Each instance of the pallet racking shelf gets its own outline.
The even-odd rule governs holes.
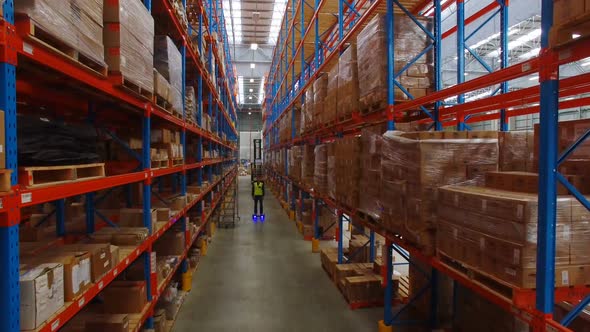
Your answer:
[[[14,0],[1,1],[3,16],[0,20],[0,109],[5,110],[6,134],[6,168],[11,170],[11,191],[0,194],[0,263],[3,267],[0,277],[0,291],[3,295],[0,301],[0,330],[10,332],[20,331],[19,248],[19,228],[21,221],[28,216],[20,209],[47,202],[56,202],[57,229],[64,230],[64,198],[85,196],[87,233],[95,231],[95,192],[136,183],[142,184],[144,223],[150,232],[149,237],[134,249],[127,251],[121,262],[74,300],[66,305],[40,327],[38,331],[55,331],[66,324],[133,262],[142,258],[146,273],[147,295],[148,303],[141,314],[132,315],[130,331],[138,331],[143,326],[152,329],[154,308],[163,288],[169,284],[174,272],[158,287],[154,270],[150,262],[152,255],[152,244],[174,225],[180,223],[185,232],[186,247],[174,271],[187,269],[185,258],[192,244],[205,228],[222,196],[236,178],[237,146],[235,83],[233,64],[227,48],[218,50],[213,39],[207,39],[208,45],[201,42],[193,48],[191,40],[192,24],[183,25],[175,13],[170,0],[142,0],[155,19],[159,34],[166,34],[174,40],[182,55],[183,101],[184,107],[186,87],[193,86],[197,94],[197,113],[195,118],[188,118],[184,111],[177,116],[160,107],[155,101],[121,87],[120,82],[105,72],[92,69],[30,35],[26,22],[14,14]],[[127,173],[89,180],[34,188],[21,187],[18,182],[17,145],[17,96],[43,103],[51,103],[71,111],[79,117],[88,116],[89,123],[96,124],[97,119],[128,124],[142,130],[142,147],[138,157],[139,168]],[[186,195],[188,181],[201,185],[206,181],[210,185],[159,228],[151,226],[150,215],[153,185],[163,176],[174,176],[180,195]],[[150,137],[153,124],[179,130],[185,158],[181,165],[161,168],[150,168]],[[221,0],[196,1],[197,8],[193,8],[200,22],[196,31],[199,42],[206,35],[219,34],[222,40],[227,40]],[[193,208],[201,215],[200,226],[192,238],[188,238],[186,214]],[[52,89],[49,80],[37,80],[35,75],[27,75],[28,71],[47,73],[60,84],[61,90]],[[197,155],[186,156],[186,143],[189,138],[198,141]],[[204,130],[202,119],[206,111],[213,121],[211,131]],[[64,233],[47,247],[64,244]],[[211,65],[214,58],[224,68],[213,71]],[[208,215],[203,211],[201,201],[210,204],[211,211]],[[215,152],[216,157],[204,158],[204,149]],[[119,111],[100,114],[96,112],[114,108]],[[206,46],[210,52],[205,56],[201,56]],[[186,13],[186,0],[182,4]]]
[[[281,200],[287,202],[290,211],[295,210],[295,198],[314,198],[312,215],[318,235],[316,206],[321,203],[335,209],[338,215],[339,262],[342,262],[342,222],[350,219],[385,237],[387,246],[386,287],[383,327],[405,324],[394,316],[392,308],[392,249],[434,268],[430,281],[431,300],[437,298],[436,280],[439,272],[446,275],[529,324],[534,331],[571,331],[567,327],[590,301],[590,290],[588,286],[561,288],[554,287],[555,231],[556,219],[556,188],[558,180],[585,206],[590,209],[590,203],[556,171],[558,165],[589,136],[588,131],[558,159],[557,149],[557,117],[560,109],[590,105],[590,99],[579,95],[590,92],[587,73],[560,79],[558,67],[589,57],[590,53],[586,36],[555,48],[550,47],[548,36],[553,24],[553,0],[542,0],[542,25],[541,50],[538,56],[515,64],[509,62],[508,23],[510,3],[504,0],[490,0],[472,15],[465,17],[465,4],[463,0],[438,1],[386,0],[337,0],[326,7],[327,1],[289,0],[283,20],[265,89],[264,114],[264,148],[268,152],[305,144],[317,144],[360,133],[362,127],[377,123],[387,123],[388,130],[394,130],[397,123],[416,121],[429,124],[431,130],[441,130],[445,127],[456,126],[458,130],[470,130],[470,124],[490,120],[499,120],[499,130],[507,131],[509,118],[529,114],[540,113],[540,142],[542,147],[539,162],[540,173],[537,266],[537,290],[510,288],[510,294],[501,294],[465,275],[437,257],[425,255],[416,247],[378,225],[360,217],[357,211],[329,198],[321,196],[288,176],[289,161],[285,154],[286,170],[270,170],[269,176],[273,186],[277,188]],[[390,25],[387,30],[388,56],[388,84],[387,107],[380,112],[364,116],[356,112],[351,119],[326,126],[303,135],[296,135],[294,113],[303,102],[303,94],[320,72],[328,71],[359,30],[377,13],[386,14],[389,23],[394,19],[394,13],[411,17],[431,16],[434,31],[429,34],[434,55],[435,91],[417,99],[408,94],[408,101],[400,102],[394,100],[393,89],[398,84],[395,79],[404,69],[397,73],[393,70],[395,37]],[[465,53],[475,54],[465,42],[496,17],[500,19],[500,67],[495,71],[478,56],[472,55],[489,73],[473,79],[465,80]],[[450,35],[456,35],[457,84],[442,88],[442,44]],[[509,81],[538,73],[540,86],[509,91]],[[442,11],[452,4],[456,5],[456,26],[442,32]],[[560,323],[553,319],[554,305],[562,300],[575,304],[574,308]],[[290,115],[292,136],[286,144],[279,141],[278,121]],[[465,100],[465,94],[482,88],[493,88],[490,96],[471,101]],[[436,301],[432,301],[430,318],[422,324],[435,325]],[[446,102],[447,98],[456,98],[454,105]],[[472,29],[466,35],[466,26]]]

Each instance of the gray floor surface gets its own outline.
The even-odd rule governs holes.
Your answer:
[[[311,243],[303,240],[275,197],[268,191],[264,202],[267,221],[263,224],[252,224],[251,217],[253,207],[249,177],[239,177],[239,200],[241,223],[234,229],[219,229],[214,236],[207,256],[203,258],[193,280],[193,288],[182,307],[173,330],[177,332],[200,331],[305,331],[313,332],[330,331],[377,331],[377,321],[383,317],[383,308],[365,309],[351,311],[341,295],[322,269],[319,254],[311,254]]]

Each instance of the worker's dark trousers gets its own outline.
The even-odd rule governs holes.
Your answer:
[[[260,207],[260,213],[261,215],[264,214],[263,209],[263,196],[254,196],[254,214],[257,215],[258,215],[258,203]]]

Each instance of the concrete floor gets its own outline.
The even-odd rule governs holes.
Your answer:
[[[351,311],[341,295],[322,269],[319,254],[311,254],[311,242],[303,241],[277,200],[269,191],[264,201],[267,220],[263,225],[251,223],[253,207],[249,177],[239,177],[239,200],[241,223],[234,229],[218,229],[207,256],[203,258],[193,281],[193,287],[180,311],[174,328],[174,332],[203,331],[314,331],[377,331],[377,321],[382,319],[384,309],[380,308]]]

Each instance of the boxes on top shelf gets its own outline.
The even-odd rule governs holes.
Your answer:
[[[322,195],[327,194],[327,179],[328,157],[328,145],[332,143],[322,144],[315,146],[314,151],[314,165],[313,169],[314,179],[313,183],[314,187],[314,191]]]
[[[315,129],[320,127],[326,121],[325,117],[327,115],[325,111],[326,104],[325,100],[327,96],[328,88],[328,73],[319,73],[316,78],[313,84],[313,103],[312,128]]]
[[[63,43],[97,63],[101,65],[105,65],[103,38],[103,0],[86,1],[70,0],[59,1],[43,0],[28,0],[26,1],[14,1],[14,10],[16,14],[23,14],[28,16],[32,21],[34,25],[34,35],[44,41],[51,38]],[[44,34],[51,36],[46,38]]]
[[[352,113],[359,110],[359,82],[356,44],[351,44],[340,56],[338,61],[337,104],[337,115],[339,121],[349,119],[352,117]]]
[[[177,113],[182,113],[182,107],[183,103],[182,98],[182,61],[180,52],[170,37],[163,35],[156,35],[154,41],[154,66],[157,70],[170,84],[171,88],[169,92],[169,97],[173,110]]]
[[[387,104],[387,43],[385,15],[377,14],[360,33],[357,38],[357,45],[359,88],[359,106],[361,113],[365,114],[376,111],[384,110]],[[394,53],[395,60],[393,72],[398,73],[431,43],[429,36],[408,16],[404,14],[396,14],[394,21],[394,33],[396,37]],[[433,49],[421,57],[396,79],[414,98],[425,96],[432,90],[434,81],[432,68],[433,56]],[[394,87],[394,96],[395,100],[406,100],[411,99],[398,87]],[[428,29],[432,29],[431,19],[421,17],[416,19]]]
[[[154,86],[153,74],[154,62],[154,20],[141,1],[132,0],[114,0],[105,2],[104,9],[104,30],[105,58],[111,72],[121,74],[125,80],[148,92],[153,94]]]

